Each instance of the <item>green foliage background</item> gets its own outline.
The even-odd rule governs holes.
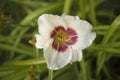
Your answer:
[[[46,66],[46,64],[44,59],[42,50],[38,50],[32,45],[28,43],[29,40],[34,38],[34,35],[39,32],[38,31],[37,19],[41,14],[46,13],[61,15],[64,13],[69,14],[74,16],[78,16],[82,19],[89,21],[93,26],[94,27],[93,29],[97,34],[96,40],[94,41],[93,45],[83,51],[83,55],[84,57],[82,61],[80,62],[75,62],[71,64],[69,64],[63,68],[59,70],[55,71],[53,71],[53,80],[120,80],[120,26],[120,0],[0,0],[0,80],[51,80],[48,76],[50,72],[49,71]]]

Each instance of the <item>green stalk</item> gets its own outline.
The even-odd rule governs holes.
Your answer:
[[[0,44],[0,49],[6,50],[9,51],[13,51],[17,52],[21,54],[32,56],[33,56],[33,52],[24,50],[25,49],[17,48],[16,49],[13,47],[11,47],[11,45],[4,44]]]
[[[86,69],[86,65],[84,59],[82,59],[81,63],[80,61],[80,65],[82,72],[83,80],[87,80],[87,76]]]
[[[96,21],[97,23],[96,19],[95,8],[94,0],[89,0],[89,4],[90,10],[89,8],[90,15],[90,19],[93,25],[96,25]]]
[[[53,80],[53,70],[50,70],[49,68],[49,80]]]
[[[67,14],[70,12],[70,8],[71,6],[72,0],[65,0],[65,2],[63,11],[66,15]]]
[[[80,8],[80,15],[82,19],[85,19],[85,9],[84,9],[86,5],[85,4],[85,0],[80,0],[80,6],[79,4]]]
[[[36,67],[37,74],[39,75],[40,69],[39,64],[37,64]],[[37,48],[36,49],[36,58],[38,61],[39,57],[39,52]],[[40,80],[39,76],[35,77],[38,79],[36,80]]]

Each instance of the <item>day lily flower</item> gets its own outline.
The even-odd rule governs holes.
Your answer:
[[[80,61],[82,58],[82,50],[87,47],[91,45],[96,36],[95,32],[92,32],[92,25],[87,22],[88,21],[80,20],[78,16],[72,16],[63,14],[62,16],[55,15],[49,14],[44,14],[39,17],[38,21],[39,29],[38,27],[39,34],[35,34],[36,40],[35,46],[40,49],[43,49],[45,60],[46,58],[48,68],[54,70],[55,70],[59,69],[63,67],[69,63],[77,61]]]

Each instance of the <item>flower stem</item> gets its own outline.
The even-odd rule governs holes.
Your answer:
[[[39,52],[37,48],[36,51],[36,59],[39,59]],[[38,74],[40,70],[39,65],[36,65],[36,69],[37,73]],[[39,76],[37,76],[37,80],[40,80]]]
[[[65,2],[63,11],[66,15],[67,14],[70,12],[70,8],[71,6],[72,0],[65,0]]]
[[[88,76],[87,75],[86,68],[86,64],[84,60],[84,58],[80,63],[81,68],[82,72],[83,80],[87,80]]]
[[[85,0],[79,0],[80,2],[79,1],[80,5],[79,3],[80,8],[81,18],[84,19],[85,19],[86,12],[85,11],[85,7],[86,5]]]
[[[53,80],[53,70],[49,70],[49,80]]]
[[[90,13],[90,19],[93,25],[96,25],[97,21],[96,20],[95,8],[95,4],[94,0],[89,0]]]

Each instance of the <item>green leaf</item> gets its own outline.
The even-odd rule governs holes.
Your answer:
[[[24,60],[12,62],[10,63],[11,65],[22,66],[34,65],[46,63],[46,60],[43,58],[39,59],[36,59]]]
[[[111,38],[118,26],[120,26],[120,16],[118,16],[111,25],[110,28],[109,30],[108,28],[108,31],[104,37],[102,41],[101,45],[103,45],[107,44],[110,38]],[[97,72],[96,70],[98,76],[102,68],[102,66],[104,63],[107,55],[105,54],[103,53],[105,52],[99,51],[98,54],[97,67]],[[112,49],[108,49],[106,48],[107,51],[113,51],[117,53],[119,53],[119,51],[117,50]],[[104,48],[104,50],[105,50],[105,49]]]
[[[50,10],[53,10],[61,6],[63,4],[59,3],[53,3],[55,4],[50,4],[45,7],[41,8],[39,8],[26,16],[26,17],[19,23],[23,25],[29,24],[30,21],[37,17],[41,14]]]
[[[32,56],[34,55],[34,52],[33,52],[19,48],[15,48],[10,46],[12,45],[4,44],[0,44],[0,48],[4,50],[13,51],[17,52],[21,54]]]

